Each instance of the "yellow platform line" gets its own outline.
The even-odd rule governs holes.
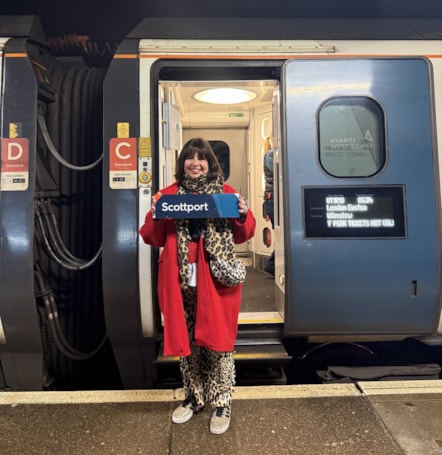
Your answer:
[[[21,404],[69,404],[108,403],[157,402],[182,401],[184,397],[183,388],[177,389],[133,390],[89,391],[68,391],[14,392],[0,392],[0,406],[4,405],[13,406]],[[354,384],[323,384],[319,385],[260,386],[235,387],[234,399],[275,399],[344,396],[361,396],[361,393]]]

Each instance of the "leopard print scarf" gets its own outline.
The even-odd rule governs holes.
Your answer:
[[[230,219],[224,218],[210,218],[206,219],[177,219],[176,222],[180,282],[183,289],[187,289],[188,271],[188,243],[192,240],[191,233],[195,224],[199,231],[204,240],[204,247],[211,257],[216,256],[227,261],[230,261],[236,258],[233,236]],[[187,176],[179,183],[177,194],[184,194],[195,193],[204,194],[218,194],[223,193],[224,185],[224,178],[221,176],[214,180],[210,180],[204,175],[195,179]]]

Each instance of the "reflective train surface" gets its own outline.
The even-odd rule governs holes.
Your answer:
[[[413,340],[422,345],[438,346],[441,340],[440,239],[441,188],[438,144],[442,143],[442,31],[441,21],[351,21],[279,19],[151,18],[143,20],[121,43],[94,96],[103,103],[102,118],[95,113],[92,120],[85,120],[92,107],[73,102],[68,113],[50,109],[67,95],[54,80],[56,63],[42,62],[42,51],[30,56],[30,39],[7,37],[2,41],[2,173],[0,193],[1,251],[0,303],[0,386],[20,390],[93,387],[152,388],[177,383],[177,359],[162,356],[162,323],[156,300],[157,259],[160,252],[144,244],[137,233],[156,191],[172,182],[180,147],[191,137],[202,136],[210,141],[222,166],[227,182],[245,196],[258,221],[255,238],[236,248],[247,269],[235,352],[239,383],[284,384],[289,366],[323,347],[346,344],[371,356],[373,343]],[[89,151],[77,143],[67,160],[86,166],[86,177],[76,179],[76,165],[61,173],[47,143],[60,137],[60,126],[78,110],[82,113],[66,127],[69,138],[86,136],[94,140]],[[264,193],[263,157],[269,140],[274,152],[275,229],[263,211]],[[25,94],[26,83],[14,83],[10,67],[21,62],[29,69],[29,79],[35,86],[35,100]],[[265,273],[265,263],[275,250],[275,276]],[[250,96],[241,102],[228,99],[227,88]],[[213,90],[222,92],[222,99],[215,103],[200,98]],[[76,70],[73,86],[83,85],[75,79],[91,70]],[[58,141],[59,154],[64,155],[64,141]],[[100,174],[90,164],[99,161]]]

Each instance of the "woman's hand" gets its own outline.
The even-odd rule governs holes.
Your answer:
[[[240,217],[244,218],[246,216],[248,209],[248,205],[247,201],[243,196],[239,195],[238,200],[238,211],[240,215]]]
[[[161,198],[162,194],[162,193],[158,191],[152,198],[152,203],[151,208],[152,218],[155,218],[156,206],[157,201]]]

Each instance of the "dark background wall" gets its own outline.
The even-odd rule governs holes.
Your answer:
[[[120,42],[129,31],[144,17],[259,17],[358,18],[442,18],[442,0],[436,0],[270,0],[266,1],[248,0],[97,0],[1,0],[0,14],[33,14],[39,16],[48,38],[71,34],[88,35],[93,42],[108,43]]]

